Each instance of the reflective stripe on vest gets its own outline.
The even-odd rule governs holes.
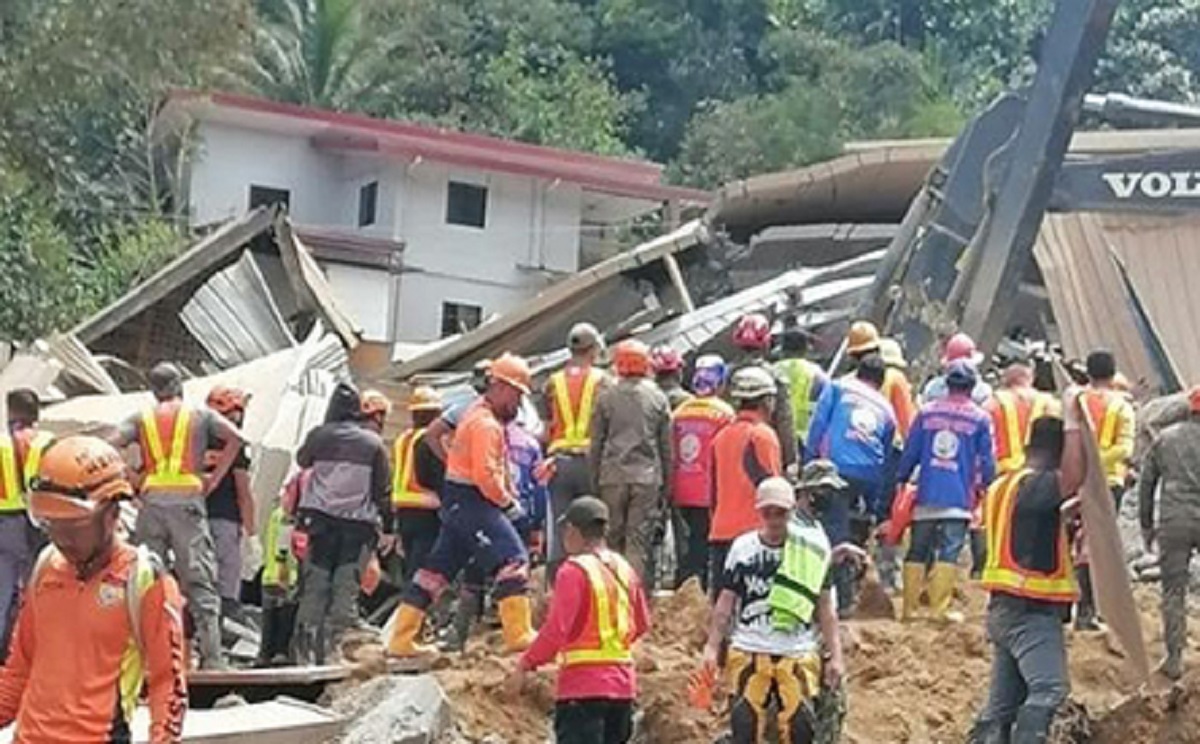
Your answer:
[[[796,359],[788,359],[780,362],[779,366],[782,370],[789,386],[789,394],[796,432],[803,436],[807,434],[808,427],[812,414],[815,409],[815,404],[811,399],[811,393],[816,374],[815,368],[804,360]]]
[[[30,442],[28,450],[25,455],[23,471],[23,488],[27,492],[37,476],[41,458],[44,451],[54,441],[54,437],[50,432],[37,431]]]
[[[143,434],[152,465],[144,481],[144,487],[149,489],[174,490],[199,490],[203,487],[202,479],[197,474],[184,472],[184,463],[190,445],[191,411],[187,406],[180,405],[174,417],[169,453],[164,451],[164,446],[159,429],[155,409],[146,409],[142,415]]]
[[[814,529],[801,523],[793,522],[789,527],[787,540],[782,551],[781,563],[774,576],[768,596],[772,625],[778,630],[791,631],[799,625],[811,623],[831,561],[831,549],[819,528]]]
[[[995,393],[996,402],[1000,410],[1003,423],[1003,431],[997,433],[997,444],[1003,444],[1004,450],[997,460],[998,470],[1002,473],[1012,472],[1024,468],[1025,458],[1025,448],[1032,426],[1032,422],[1046,415],[1048,407],[1048,401],[1045,395],[1035,395],[1032,401],[1007,390],[1002,390]]]
[[[987,547],[986,563],[982,575],[981,586],[988,590],[1036,600],[1064,603],[1076,601],[1078,594],[1070,559],[1070,547],[1065,528],[1060,528],[1056,548],[1058,565],[1053,571],[1046,573],[1022,567],[1013,556],[1012,549],[1015,510],[1021,485],[1033,471],[1025,469],[1002,476],[991,487],[985,501],[985,523]]]
[[[630,589],[635,579],[633,570],[624,559],[614,553],[608,552],[602,557],[591,554],[578,555],[569,559],[585,571],[591,590],[593,616],[587,628],[595,628],[599,647],[581,647],[569,646],[562,654],[562,666],[590,664],[617,664],[632,663],[631,643],[632,623],[632,607]],[[585,628],[584,643],[589,643]]]
[[[586,450],[590,445],[590,425],[594,408],[595,397],[601,373],[593,369],[588,369],[584,380],[577,410],[572,404],[566,370],[560,370],[551,377],[551,385],[554,397],[555,408],[562,426],[562,432],[549,444],[549,453]]]
[[[394,506],[402,508],[437,509],[440,504],[438,497],[420,485],[415,476],[415,447],[426,429],[420,428],[407,431],[398,437],[394,445],[393,466],[393,482],[391,500]]]
[[[298,567],[297,562],[291,550],[290,539],[286,539],[288,531],[285,527],[286,515],[282,507],[277,507],[270,516],[264,537],[264,550],[262,583],[264,587],[276,587],[289,588],[296,583]]]
[[[1089,391],[1085,394],[1086,404],[1086,410],[1098,439],[1098,445],[1102,450],[1114,446],[1119,435],[1121,401],[1115,395],[1111,395],[1101,391]]]
[[[15,443],[9,435],[0,435],[0,488],[4,489],[0,497],[0,513],[11,513],[25,510],[25,504],[21,487],[21,479],[18,472]]]

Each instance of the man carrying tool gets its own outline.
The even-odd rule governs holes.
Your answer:
[[[757,487],[769,477],[782,475],[781,446],[775,431],[768,423],[778,389],[772,376],[761,367],[750,366],[733,373],[729,394],[736,404],[736,418],[715,435],[712,446],[714,482],[715,487],[712,520],[708,536],[709,544],[710,588],[715,590],[733,541],[743,534],[754,529],[758,522],[755,499]]]
[[[1077,393],[1067,392],[1062,419],[1044,417],[1033,421],[1023,467],[1000,476],[991,486],[985,502],[985,522],[989,548],[981,585],[990,593],[986,630],[993,647],[992,674],[988,700],[971,733],[970,744],[1039,744],[1046,741],[1054,715],[1070,690],[1063,626],[1078,592],[1072,573],[1069,539],[1065,528],[1064,504],[1083,484],[1086,472]]]
[[[741,352],[741,358],[732,364],[732,373],[751,367],[761,368],[775,380],[776,389],[768,422],[775,431],[780,444],[783,466],[787,468],[798,462],[797,441],[797,431],[791,403],[791,393],[788,381],[776,371],[774,366],[768,359],[772,338],[770,321],[760,313],[748,313],[739,319],[733,331],[733,343]]]
[[[441,526],[439,514],[440,503],[439,494],[444,484],[444,464],[434,454],[428,435],[428,428],[441,413],[441,400],[436,390],[425,385],[413,389],[407,404],[413,425],[399,435],[393,444],[391,503],[395,532],[399,535],[402,557],[402,585],[407,585],[421,566],[425,563],[437,539]]]
[[[15,722],[14,743],[132,741],[132,719],[145,681],[151,721],[149,741],[153,744],[180,742],[187,703],[181,599],[178,588],[157,557],[144,548],[134,548],[118,536],[119,502],[133,498],[134,491],[119,453],[108,443],[93,437],[75,436],[62,439],[46,448],[29,494],[29,516],[46,532],[52,544],[38,558],[18,619],[8,661],[0,672],[0,727]]]
[[[561,568],[546,619],[529,649],[523,654],[508,685],[511,692],[519,692],[524,686],[528,673],[559,659],[554,722],[556,744],[625,744],[633,734],[633,708],[637,693],[637,677],[632,651],[633,645],[650,630],[650,612],[641,581],[628,562],[606,546],[605,535],[610,516],[607,506],[595,497],[584,496],[574,500],[560,520],[568,558]]]
[[[1191,415],[1183,421],[1170,425],[1157,434],[1142,462],[1138,491],[1141,528],[1147,552],[1153,552],[1156,541],[1159,547],[1159,564],[1161,571],[1162,610],[1166,656],[1160,670],[1171,680],[1181,679],[1183,671],[1183,654],[1187,641],[1187,596],[1190,560],[1194,552],[1200,551],[1200,417],[1200,387],[1193,387],[1188,395]],[[1155,491],[1161,482],[1160,514],[1155,524]]]
[[[25,586],[40,539],[27,517],[26,489],[36,475],[42,453],[53,439],[51,435],[36,428],[40,413],[40,403],[35,391],[21,388],[6,393],[7,429],[0,437],[0,644],[0,661],[6,656],[21,589]]]
[[[396,614],[387,653],[400,658],[423,656],[432,651],[416,642],[427,611],[472,558],[486,576],[493,579],[506,648],[513,652],[524,651],[532,640],[531,608],[528,596],[529,556],[513,524],[523,516],[511,476],[504,426],[516,418],[523,396],[530,393],[531,375],[528,364],[522,358],[506,353],[493,361],[487,390],[478,402],[471,407],[457,429],[447,463],[446,479],[442,499],[443,526],[428,560],[405,589]]]
[[[718,433],[734,419],[734,410],[718,396],[724,384],[726,369],[724,361],[718,355],[704,355],[696,360],[691,386],[696,397],[681,404],[674,412],[672,418],[672,448],[673,456],[672,479],[669,490],[672,505],[677,567],[676,586],[680,586],[690,578],[697,577],[704,588],[708,587],[708,540],[715,479],[713,443]]]
[[[546,466],[553,470],[549,482],[552,515],[561,516],[574,499],[592,492],[593,474],[589,468],[590,431],[597,398],[611,384],[608,375],[594,365],[604,347],[600,332],[591,323],[577,323],[568,332],[567,346],[571,356],[564,368],[550,376],[543,391],[541,413],[549,423],[546,439],[546,450],[552,462]],[[551,585],[563,556],[562,543],[557,531],[552,529],[552,538],[548,553],[547,580]]]
[[[893,339],[881,338],[878,330],[874,324],[868,321],[857,321],[851,324],[846,341],[846,354],[855,370],[863,358],[874,354],[883,357],[885,368],[884,381],[880,387],[880,391],[890,404],[896,419],[898,442],[900,446],[907,437],[910,426],[917,412],[911,385],[903,369],[907,366],[898,342]]]
[[[242,564],[241,540],[243,535],[254,537],[256,530],[256,522],[249,475],[250,461],[244,444],[230,469],[205,500],[206,511],[216,553],[217,567],[217,585],[222,615],[245,624],[246,618],[240,600]],[[219,385],[210,390],[206,402],[209,408],[223,416],[237,427],[241,428],[249,395],[240,389]],[[205,455],[216,454],[211,451]]]
[[[798,326],[785,327],[779,338],[779,352],[782,358],[774,365],[778,373],[788,382],[789,399],[797,440],[797,453],[803,453],[806,446],[806,439],[813,412],[820,397],[829,383],[829,377],[821,367],[805,358],[808,347],[808,334]]]
[[[958,576],[957,560],[966,541],[971,514],[980,490],[994,478],[995,466],[990,420],[985,412],[973,403],[970,396],[977,382],[973,366],[959,359],[948,366],[946,376],[948,395],[925,405],[918,415],[900,459],[897,475],[898,482],[907,482],[919,466],[910,546],[903,571],[903,616],[905,620],[915,617],[928,567],[928,594],[935,620],[961,622],[961,615],[950,611]]]
[[[851,543],[865,548],[869,540],[873,521],[886,519],[889,510],[896,449],[896,422],[892,407],[879,391],[886,374],[882,359],[876,352],[859,357],[854,374],[833,382],[822,396],[812,421],[807,442],[806,461],[824,459],[833,462],[846,485],[832,496],[825,505],[821,518],[829,538],[834,544]],[[840,617],[850,617],[855,604],[859,567],[848,561],[838,563],[833,569]]]
[[[298,467],[312,471],[302,482],[298,507],[298,526],[307,537],[308,549],[302,564],[301,592],[293,642],[297,664],[324,664],[345,631],[353,626],[357,618],[361,575],[376,544],[380,527],[390,523],[391,472],[387,451],[379,435],[362,424],[361,396],[353,386],[343,382],[334,387],[323,424],[310,431],[295,456]]]
[[[109,441],[119,448],[137,444],[143,473],[134,539],[165,560],[170,554],[173,570],[180,579],[196,631],[201,668],[223,668],[225,664],[222,653],[219,620],[221,603],[216,589],[217,563],[215,549],[205,512],[205,499],[227,475],[241,451],[241,435],[232,423],[209,409],[190,406],[183,401],[182,373],[171,363],[161,363],[151,370],[147,380],[157,403],[126,419]],[[219,449],[206,470],[205,451],[214,446]]]
[[[600,393],[592,419],[589,460],[591,473],[600,497],[610,509],[609,541],[613,548],[624,555],[647,586],[653,586],[654,577],[646,575],[656,530],[662,518],[663,492],[670,478],[671,456],[670,409],[666,397],[648,377],[651,372],[649,349],[640,341],[630,339],[621,342],[614,348],[614,365],[619,378],[618,383]]]
[[[672,412],[685,402],[693,397],[683,386],[683,371],[685,364],[682,354],[669,345],[658,345],[651,350],[651,364],[654,374],[656,383],[666,396]]]
[[[719,663],[721,645],[730,638],[725,672],[732,695],[730,718],[733,744],[766,742],[767,718],[773,699],[777,701],[776,713],[778,741],[788,744],[808,744],[837,740],[819,732],[816,702],[823,690],[840,691],[844,667],[836,610],[829,578],[833,552],[822,527],[808,509],[798,510],[792,485],[784,478],[771,476],[758,485],[756,496],[759,526],[736,539],[725,561],[702,664],[710,678]],[[810,484],[802,478],[801,489]]]

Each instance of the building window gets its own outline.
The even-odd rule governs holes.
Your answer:
[[[249,208],[252,210],[262,206],[271,206],[277,204],[281,204],[286,209],[290,207],[290,191],[286,189],[275,188],[255,185],[251,185],[249,192]]]
[[[376,216],[378,192],[378,181],[373,181],[362,186],[359,191],[358,212],[358,227],[364,227],[374,225],[376,221]]]
[[[481,186],[458,182],[450,181],[448,185],[448,193],[446,219],[448,224],[479,228],[485,228],[488,194],[488,188]]]
[[[481,306],[452,302],[442,302],[441,338],[444,338],[469,331],[479,326],[482,319],[482,310]]]

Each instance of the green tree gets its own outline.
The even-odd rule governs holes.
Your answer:
[[[1127,0],[1119,6],[1105,54],[1098,67],[1095,90],[1105,92],[1121,92],[1136,96],[1183,102],[1200,100],[1200,0]]]

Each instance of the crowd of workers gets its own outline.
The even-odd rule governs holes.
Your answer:
[[[971,737],[978,742],[1041,742],[1068,690],[1063,623],[1073,616],[1077,630],[1098,628],[1077,494],[1085,476],[1081,421],[1089,420],[1116,507],[1131,483],[1135,411],[1109,352],[1095,351],[1061,401],[1036,388],[1033,361],[1020,355],[999,361],[996,390],[983,380],[983,360],[970,337],[958,334],[945,341],[939,372],[914,396],[901,346],[864,321],[853,324],[844,344],[849,370],[834,377],[809,358],[807,333],[751,312],[737,322],[732,339],[738,359],[702,354],[689,367],[677,351],[625,339],[608,352],[597,328],[581,322],[568,333],[569,360],[536,394],[528,362],[507,353],[476,367],[470,388],[444,398],[428,386],[414,388],[407,404],[411,425],[388,446],[382,438],[391,405],[386,397],[342,383],[333,391],[324,423],[309,432],[296,454],[294,472],[262,521],[255,513],[240,426],[249,397],[234,388],[214,388],[203,407],[183,402],[182,373],[167,363],[148,375],[155,402],[102,437],[69,436],[56,441],[38,429],[38,399],[28,390],[8,393],[9,434],[0,438],[0,607],[8,659],[0,675],[0,724],[16,721],[18,742],[124,740],[144,681],[155,743],[178,740],[186,704],[186,669],[222,669],[221,617],[245,623],[240,542],[263,526],[260,665],[336,662],[339,638],[362,623],[362,605],[383,571],[399,589],[385,639],[389,655],[409,659],[464,646],[473,621],[493,602],[507,650],[520,655],[510,686],[517,694],[531,671],[557,660],[557,742],[625,742],[631,735],[637,686],[632,647],[648,630],[650,592],[696,580],[712,597],[708,642],[689,691],[694,703],[704,706],[724,668],[733,742],[761,741],[771,727],[787,742],[836,742],[845,708],[839,620],[854,616],[857,588],[869,563],[902,598],[901,621],[962,622],[953,608],[963,550],[971,550],[971,573],[991,595],[986,625],[994,650],[992,688]],[[1188,563],[1200,540],[1200,388],[1189,396],[1191,415],[1156,432],[1144,460],[1137,494],[1146,545],[1161,547],[1167,677],[1182,675]],[[529,592],[532,566],[544,561],[549,592],[545,622],[535,631]],[[132,531],[122,528],[124,501],[137,504]],[[452,622],[445,623],[443,595],[457,593]],[[1154,493],[1163,493],[1156,529]],[[184,629],[189,618],[195,662]]]

